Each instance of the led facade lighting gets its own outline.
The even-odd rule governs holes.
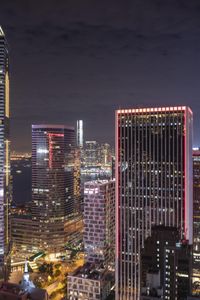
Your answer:
[[[180,232],[180,239],[188,240],[189,244],[192,244],[193,235],[192,220],[192,136],[193,117],[190,108],[183,106],[167,107],[117,110],[116,115],[116,209],[116,300],[129,299],[140,300],[140,254],[141,250],[144,246],[144,240],[151,235],[151,227],[155,225],[176,226]]]
[[[0,254],[0,268],[4,263],[6,258],[5,258],[8,253],[9,246],[10,240],[10,202],[11,198],[10,189],[10,149],[9,126],[9,68],[8,53],[8,49],[4,32],[0,26],[0,192]]]

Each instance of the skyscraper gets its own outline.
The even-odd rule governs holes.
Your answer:
[[[199,272],[200,266],[200,150],[199,148],[195,148],[194,150],[193,148],[193,293],[198,295],[199,291],[199,286],[200,276]]]
[[[103,263],[107,269],[108,265],[113,269],[114,261],[114,249],[115,240],[114,236],[115,228],[115,180],[98,180],[94,181],[86,182],[84,186],[84,244],[86,255],[86,261],[92,263]]]
[[[181,239],[185,239],[192,244],[192,173],[192,112],[189,107],[181,106],[176,107],[168,107],[136,109],[120,110],[116,111],[116,229],[116,299],[124,300],[131,299],[138,300],[140,297],[140,280],[141,276],[140,271],[141,265],[140,258],[141,250],[144,246],[144,242],[147,237],[151,235],[151,226],[156,225],[172,226],[178,228]]]
[[[93,180],[95,181],[86,182],[84,186],[84,245],[86,257],[85,258],[85,264],[67,277],[67,291],[68,299],[73,300],[78,299],[83,300],[87,299],[98,300],[105,300],[110,293],[114,282],[114,274],[113,270],[114,264],[114,255],[115,245],[114,241],[115,221],[115,180]]]
[[[185,241],[180,241],[180,235],[178,229],[175,227],[171,227],[160,225],[152,227],[151,235],[144,241],[144,247],[141,251],[141,300],[152,299],[171,299],[175,300],[186,299],[189,294],[190,296],[191,287],[192,255],[192,246]]]
[[[4,264],[5,258],[7,254],[9,249],[10,237],[10,215],[9,211],[10,203],[10,192],[9,188],[10,174],[10,151],[9,128],[9,72],[8,49],[7,44],[4,32],[0,26],[0,267]]]
[[[198,260],[200,256],[200,218],[199,220],[200,212],[200,149],[196,149],[194,150],[193,151],[193,194],[194,192],[193,199],[194,197],[193,204],[194,211],[193,216],[193,223],[194,235],[193,239],[194,241],[193,245],[194,249],[194,253],[198,254]]]
[[[79,200],[75,186],[74,179],[76,171],[75,161],[76,155],[76,145],[75,132],[74,128],[61,125],[33,125],[32,128],[32,219],[38,223],[38,237],[40,241],[42,249],[50,249],[54,250],[58,249],[64,245],[65,239],[64,225],[66,220],[71,219],[79,213]]]

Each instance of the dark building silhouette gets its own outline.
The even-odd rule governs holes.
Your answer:
[[[197,149],[193,149],[193,293],[196,294],[200,294],[200,276],[199,272],[200,268],[200,150],[198,147]]]
[[[187,299],[191,292],[192,268],[192,247],[186,240],[180,241],[180,234],[177,228],[171,227],[157,226],[152,228],[152,232],[151,237],[148,237],[144,243],[144,247],[141,252],[141,300],[152,299],[156,298],[160,299],[181,300]]]

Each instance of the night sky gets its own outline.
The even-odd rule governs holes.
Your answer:
[[[6,34],[10,50],[11,84],[11,111],[12,115],[11,128],[12,148],[16,150],[31,150],[31,124],[44,123],[60,123],[74,125],[77,119],[83,119],[85,124],[85,138],[106,142],[114,143],[114,110],[118,108],[169,105],[190,105],[194,112],[195,125],[194,130],[194,146],[200,144],[200,0],[62,0],[18,0],[0,0],[0,22]]]

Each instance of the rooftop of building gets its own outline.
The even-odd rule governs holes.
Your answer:
[[[192,149],[193,151],[193,157],[198,156],[200,156],[200,148],[198,147],[196,147]]]
[[[34,300],[45,300],[46,298],[47,293],[46,290],[37,288],[32,288],[28,290],[28,292],[23,290],[20,285],[15,284],[6,282],[0,282],[0,295],[4,293],[7,297],[6,299],[10,299],[8,297],[10,295],[10,297],[16,296],[16,299],[20,299],[19,296],[26,295],[30,298],[27,299]]]
[[[33,124],[32,127],[32,129],[41,129],[39,128],[44,129],[67,129],[74,130],[74,128],[75,127],[61,124]]]
[[[11,283],[3,282],[1,282],[0,285],[0,292],[5,292],[9,294],[12,294],[17,295],[21,294],[21,295],[25,293],[26,292],[22,290],[19,285]]]
[[[43,289],[35,288],[34,287],[31,291],[30,293],[29,291],[30,297],[30,299],[33,300],[44,300],[46,299],[47,291]]]
[[[98,179],[100,180],[94,180],[85,182],[84,186],[87,187],[91,187],[91,188],[93,187],[105,185],[108,183],[112,183],[116,180],[112,179],[114,180],[108,180],[106,179],[102,180]]]
[[[85,141],[85,144],[97,144],[97,141]]]
[[[73,272],[70,276],[82,278],[93,280],[102,280],[106,278],[107,276],[111,276],[111,274],[104,268],[103,268],[102,264],[97,265],[90,263],[86,262],[82,267],[80,267]]]
[[[188,110],[192,115],[192,110],[187,106],[171,106],[169,107],[156,107],[142,108],[126,109],[122,109],[116,110],[117,114],[122,114],[127,113],[125,114],[134,113],[151,113],[168,112],[180,111],[184,111]]]
[[[158,231],[173,232],[178,232],[178,231],[177,227],[169,226],[161,225],[157,225],[152,227],[152,231]]]

